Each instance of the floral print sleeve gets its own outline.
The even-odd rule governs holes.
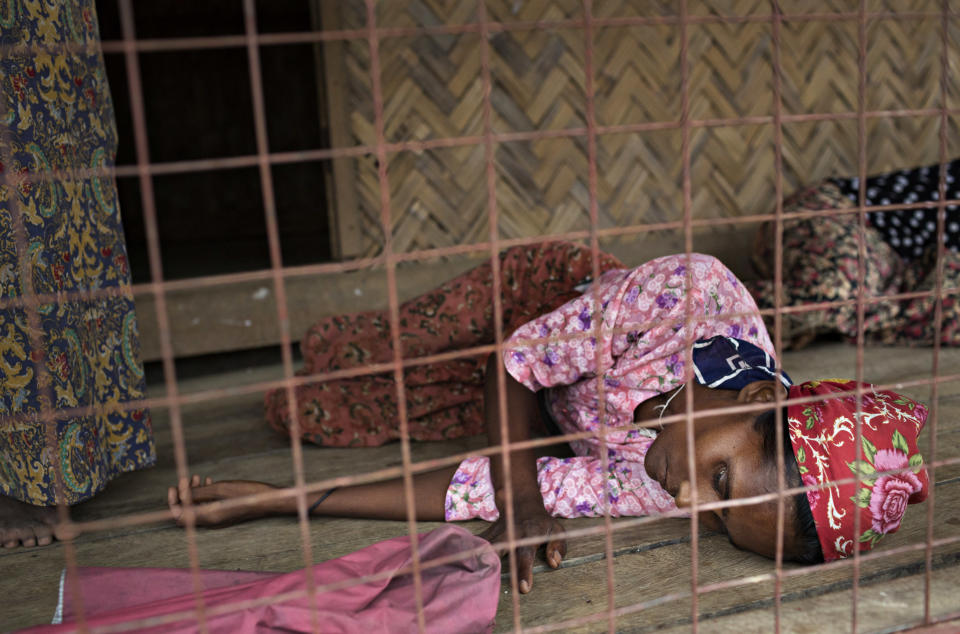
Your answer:
[[[545,507],[552,515],[565,518],[586,517],[602,517],[604,513],[604,495],[608,495],[610,515],[614,517],[655,515],[676,508],[673,498],[654,480],[647,475],[643,463],[616,459],[613,455],[609,460],[604,474],[601,459],[589,456],[578,456],[569,458],[542,458],[538,460],[538,479]]]
[[[605,475],[600,458],[585,456],[567,458],[555,458],[543,457],[538,460],[538,481],[545,509],[552,515],[567,518],[604,516],[604,494],[608,494],[610,515],[614,517],[652,515],[675,509],[675,502],[657,483],[646,474],[643,463],[611,458]],[[474,457],[464,461],[453,478],[446,497],[445,508],[445,521],[462,521],[472,519],[494,521],[499,517],[489,473],[489,457]]]

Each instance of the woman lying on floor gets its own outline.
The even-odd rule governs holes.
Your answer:
[[[846,305],[783,316],[785,347],[798,349],[821,335],[840,335],[855,341],[858,328],[856,297],[859,284],[859,254],[862,243],[865,256],[863,285],[868,297],[935,290],[936,279],[938,207],[876,211],[866,213],[866,225],[862,229],[856,209],[860,186],[858,178],[833,178],[797,192],[784,202],[783,265],[783,306],[847,301]],[[932,346],[935,337],[934,302],[929,296],[899,300],[869,301],[864,304],[863,332],[867,343]],[[866,206],[894,206],[936,202],[939,198],[940,164],[870,176],[865,183]],[[758,232],[752,261],[761,281],[750,288],[761,308],[773,308],[774,225],[768,222]],[[960,287],[960,207],[947,205],[941,256],[944,289]],[[960,346],[960,308],[953,293],[944,297],[940,344]],[[946,201],[960,198],[960,158],[945,165]],[[831,209],[848,211],[844,214],[791,220],[790,213]]]
[[[507,431],[511,443],[538,435],[600,431],[601,419],[606,421],[607,472],[602,471],[601,442],[595,435],[569,443],[572,455],[524,450],[510,452],[517,537],[541,536],[548,564],[557,568],[566,552],[559,517],[633,516],[659,514],[691,503],[685,424],[658,425],[658,419],[685,413],[685,388],[692,391],[694,410],[714,410],[716,414],[696,418],[695,478],[700,504],[761,495],[777,491],[777,451],[784,451],[787,486],[796,487],[849,479],[853,454],[854,383],[830,380],[792,386],[786,374],[777,375],[773,347],[751,296],[736,277],[715,258],[698,254],[662,257],[630,270],[601,253],[599,279],[581,292],[575,287],[592,271],[590,252],[567,243],[511,249],[500,256],[505,329],[512,334],[505,345]],[[906,504],[924,499],[928,481],[915,442],[927,414],[924,407],[894,393],[875,390],[863,396],[864,471],[863,492],[852,482],[793,496],[786,501],[785,558],[810,563],[851,555],[858,541],[863,549],[898,527]],[[462,359],[409,369],[405,380],[412,438],[426,441],[485,431],[491,445],[502,445],[496,355],[486,362]],[[393,376],[371,376],[306,386],[296,392],[303,438],[329,445],[372,445],[397,437]],[[401,307],[404,358],[492,343],[491,272],[488,263]],[[478,518],[494,523],[484,535],[492,541],[505,535],[503,499],[505,481],[500,453],[414,476],[416,519],[457,521]],[[325,320],[312,329],[304,344],[307,373],[388,361],[392,357],[387,316],[370,314]],[[407,512],[401,479],[310,494],[311,514],[324,516],[405,519]],[[703,526],[726,534],[734,545],[772,558],[776,549],[777,501],[700,512]],[[196,477],[169,490],[169,505],[176,519],[182,519],[181,500],[190,486],[193,501],[200,503],[270,491],[273,485],[246,481],[203,482]],[[199,524],[214,525],[297,511],[294,497],[227,508],[196,508]],[[784,445],[777,448],[774,410],[731,414],[716,410],[745,403],[774,403],[778,392],[784,397],[823,395],[824,401],[790,407],[784,414]],[[517,549],[521,592],[530,590],[535,547]],[[268,417],[277,428],[288,425],[283,391],[267,396]],[[853,535],[853,515],[864,513],[860,535]],[[693,341],[691,369],[685,363],[688,342]],[[907,471],[877,477],[876,472],[903,468]],[[646,421],[657,427],[656,431],[634,424]]]

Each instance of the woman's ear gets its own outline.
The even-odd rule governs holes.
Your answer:
[[[755,381],[741,388],[737,398],[738,402],[746,403],[759,402],[774,402],[778,389],[785,399],[787,395],[786,389],[779,381],[771,380],[764,381]]]

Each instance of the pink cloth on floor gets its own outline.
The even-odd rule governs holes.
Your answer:
[[[316,593],[317,620],[323,632],[416,631],[417,615],[412,574],[396,572],[413,564],[409,537],[400,537],[380,542],[340,558],[318,564],[311,569],[317,587],[342,583],[368,574],[387,573],[384,578]],[[427,632],[487,632],[492,631],[500,586],[500,559],[486,541],[457,526],[446,526],[419,536],[420,557],[423,563],[477,548],[481,551],[459,560],[422,569],[422,599]],[[197,630],[192,574],[189,570],[141,568],[78,568],[79,579],[64,579],[60,607],[65,621],[74,618],[70,588],[79,581],[87,627],[104,627],[147,618],[156,619],[186,611],[191,616],[161,624],[137,626],[137,632],[192,632]],[[214,633],[267,631],[312,632],[311,603],[308,597],[230,611],[229,605],[305,590],[306,582],[303,570],[289,573],[201,571],[207,628]],[[76,623],[30,628],[27,632],[56,632],[76,630]]]
[[[645,472],[644,457],[655,435],[651,430],[616,430],[633,422],[635,408],[644,401],[678,386],[690,378],[684,360],[687,342],[722,335],[748,341],[774,356],[773,346],[753,298],[739,280],[716,258],[700,254],[682,254],[658,258],[631,270],[611,270],[601,275],[582,295],[518,328],[505,344],[504,363],[508,373],[531,390],[547,389],[545,405],[563,433],[600,430],[602,421],[608,426],[607,445],[608,470],[603,473],[600,441],[593,437],[571,443],[574,458],[541,458],[538,462],[538,480],[546,509],[557,517],[603,516],[607,486],[611,516],[632,516],[656,514],[676,508],[673,499]],[[462,462],[447,491],[445,513],[448,522],[479,518],[492,521],[498,517],[487,457],[473,457]],[[691,299],[692,321],[686,324],[686,298]],[[599,393],[597,376],[603,377],[603,399]],[[688,267],[693,285],[687,289]],[[596,319],[601,319],[600,332],[595,330]]]

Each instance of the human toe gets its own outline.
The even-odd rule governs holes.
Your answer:
[[[53,523],[44,522],[33,527],[33,535],[36,545],[41,546],[47,545],[52,542],[55,530]]]
[[[7,529],[0,532],[0,543],[4,549],[14,548],[19,545],[19,538],[17,532],[13,529]]]
[[[17,528],[7,530],[4,536],[3,548],[17,548],[23,545],[33,545],[31,542],[32,538],[29,533],[21,528]]]

